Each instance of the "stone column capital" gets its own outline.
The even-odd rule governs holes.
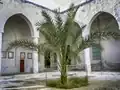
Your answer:
[[[38,43],[39,39],[38,41],[39,37],[32,37],[33,39],[33,43],[34,41],[37,45]]]

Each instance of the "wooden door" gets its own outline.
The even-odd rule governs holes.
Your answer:
[[[25,52],[21,52],[20,55],[20,72],[24,72],[24,68],[25,70],[24,66],[25,54]]]
[[[20,72],[24,72],[24,60],[20,60]]]

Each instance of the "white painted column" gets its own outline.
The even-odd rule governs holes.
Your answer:
[[[39,72],[38,59],[38,52],[37,51],[33,51],[33,73],[38,73]],[[38,37],[34,37],[33,40],[37,45],[38,43]]]
[[[91,59],[90,52],[90,48],[88,48],[84,50],[85,54],[84,53],[85,57],[85,66],[87,74],[90,75],[91,73]]]
[[[85,68],[88,76],[89,75],[91,74],[91,52],[90,48],[86,48],[84,51],[84,55],[85,63]],[[84,39],[88,39],[88,35],[90,34],[90,28],[88,24],[84,29],[82,35]]]
[[[1,66],[2,62],[1,64],[2,58],[2,33],[0,33],[0,76],[2,73],[2,64]]]

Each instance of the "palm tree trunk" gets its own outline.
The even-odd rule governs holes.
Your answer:
[[[40,51],[38,51],[38,66],[40,72]]]
[[[61,82],[63,85],[67,84],[67,68],[66,64],[63,64],[61,67]]]
[[[61,59],[60,57],[61,61],[61,64],[60,62],[61,66],[61,71],[60,69],[61,73],[61,82],[63,85],[67,84],[67,62],[66,57],[64,53],[64,52],[60,54]]]

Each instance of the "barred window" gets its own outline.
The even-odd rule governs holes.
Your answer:
[[[92,48],[92,59],[95,60],[101,60],[101,50],[99,48],[93,47]]]

